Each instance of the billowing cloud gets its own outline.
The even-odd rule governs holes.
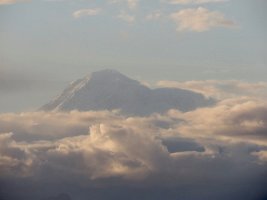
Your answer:
[[[210,3],[214,3],[225,2],[229,0],[168,0],[165,2],[172,4],[201,4]]]
[[[199,8],[191,8],[180,10],[171,14],[169,18],[175,22],[177,26],[176,30],[179,31],[189,31],[202,32],[210,30],[212,28],[219,27],[223,27],[227,28],[236,26],[235,25],[235,23],[231,20],[226,19],[223,14],[217,11],[209,11],[208,9],[201,7],[197,7]]]
[[[251,99],[241,99],[236,98],[232,99],[226,100],[219,102],[216,107],[209,108],[205,108],[183,114],[182,118],[186,123],[179,125],[179,132],[188,137],[191,135],[192,138],[202,137],[203,138],[205,137],[226,140],[236,141],[243,142],[249,141],[256,144],[266,144],[267,118],[267,105],[265,102],[255,101]],[[178,116],[182,116],[179,113]]]
[[[84,9],[78,10],[74,12],[72,13],[74,14],[72,14],[74,18],[78,18],[86,16],[94,16],[99,14],[102,10],[101,8],[95,8],[91,9]]]
[[[264,188],[266,184],[267,118],[267,103],[261,95],[256,97],[223,95],[223,97],[216,105],[184,113],[177,110],[171,110],[164,114],[155,114],[145,117],[130,117],[124,116],[115,111],[81,112],[76,111],[66,112],[47,112],[9,113],[0,115],[0,185],[4,190],[0,192],[0,197],[11,200],[35,198],[40,199],[51,196],[56,196],[60,193],[67,193],[75,199],[87,199],[89,195],[99,199],[112,199],[125,198],[129,195],[137,199],[178,199],[205,199],[212,197],[219,200],[228,199],[244,199],[248,200],[263,199],[267,196]],[[241,95],[246,88],[263,88],[264,84],[245,83],[236,81],[227,82],[236,91],[240,90]],[[214,81],[214,93],[218,93],[217,83],[221,81]],[[186,84],[194,89],[195,84]],[[207,85],[211,86],[210,81]]]

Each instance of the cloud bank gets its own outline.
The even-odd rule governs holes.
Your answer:
[[[74,111],[63,113],[54,112],[10,113],[0,115],[0,183],[1,187],[0,194],[1,199],[42,199],[59,195],[61,193],[66,193],[74,199],[86,199],[90,197],[100,199],[113,199],[133,197],[139,199],[205,199],[211,197],[215,199],[265,199],[267,194],[264,189],[267,173],[266,169],[267,165],[267,106],[265,98],[260,95],[256,97],[245,96],[241,88],[260,88],[265,87],[265,83],[255,84],[231,81],[231,85],[236,91],[240,90],[241,95],[229,96],[225,95],[215,106],[198,109],[194,111],[183,113],[178,110],[171,110],[163,114],[156,114],[146,117],[125,117],[116,111],[82,112]],[[213,81],[207,83],[206,91],[211,95],[217,96],[218,90],[210,90]],[[228,87],[221,87],[221,92],[228,91]],[[183,83],[193,88],[195,84]],[[218,82],[214,82],[213,89],[217,87]],[[204,83],[200,89],[205,92]]]

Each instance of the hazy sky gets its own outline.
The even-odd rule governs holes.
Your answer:
[[[232,79],[255,81],[265,81],[267,70],[267,47],[266,0],[260,0],[138,0],[32,0],[0,0],[0,92],[1,96],[0,105],[0,112],[32,110],[46,102],[63,89],[67,83],[94,71],[105,68],[113,68],[134,78],[149,81],[167,80]],[[16,103],[18,98],[22,99],[20,104]],[[27,97],[31,97],[29,102]]]
[[[267,29],[267,0],[0,0],[0,200],[67,200],[86,200],[90,199],[107,200],[121,199],[156,200],[197,200],[201,199],[232,200],[267,200],[267,168]],[[87,77],[71,84],[64,94],[54,102],[58,110],[48,111],[37,110],[65,88],[69,82],[86,76]],[[86,75],[105,68],[111,68],[153,87],[165,87],[170,89],[156,89],[152,91],[110,70],[93,74],[90,80]],[[130,117],[118,111],[87,111],[88,108],[129,109]],[[183,103],[190,105],[197,105],[197,109],[182,113],[181,107]],[[204,97],[212,98],[212,106],[202,107],[198,98],[204,102]],[[204,94],[193,99],[189,93],[173,88],[180,88]],[[132,111],[151,111],[161,112],[139,117]],[[68,112],[61,112],[64,108],[79,109]],[[176,104],[178,98],[182,104]],[[175,106],[172,102],[175,97]]]

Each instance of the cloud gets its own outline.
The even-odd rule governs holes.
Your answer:
[[[165,115],[155,115],[144,118],[135,117],[125,118],[114,113],[104,112],[41,113],[5,114],[0,116],[1,122],[0,129],[8,131],[6,125],[13,124],[8,126],[14,133],[0,133],[0,179],[7,176],[11,180],[18,182],[22,179],[34,177],[35,183],[30,187],[36,187],[37,183],[43,188],[49,187],[42,185],[47,181],[58,187],[63,187],[63,192],[71,192],[66,188],[70,183],[79,191],[79,195],[88,196],[86,192],[81,189],[85,187],[89,191],[94,184],[104,184],[106,189],[112,185],[111,179],[116,179],[116,184],[122,188],[130,183],[142,188],[156,184],[174,187],[179,190],[183,190],[184,184],[190,185],[190,191],[191,199],[197,199],[198,194],[197,189],[204,177],[212,182],[216,181],[217,186],[227,181],[237,185],[239,181],[250,183],[261,175],[266,166],[262,162],[265,157],[257,152],[266,150],[266,136],[262,134],[260,139],[262,143],[258,145],[257,140],[248,140],[244,135],[248,127],[254,135],[259,130],[257,126],[247,124],[244,128],[240,126],[245,120],[263,120],[264,116],[255,114],[248,118],[242,116],[254,113],[257,106],[240,105],[238,113],[236,107],[222,111],[225,106],[225,102],[215,108],[200,109],[191,113],[183,114],[176,111],[171,111]],[[211,194],[217,198],[222,194],[227,194],[217,189]],[[239,119],[238,124],[227,124],[228,118],[234,122]],[[203,188],[210,189],[213,185],[208,185]],[[173,149],[170,153],[166,145]],[[91,128],[86,130],[85,123]],[[97,191],[90,194],[99,195]],[[108,195],[103,199],[111,199]],[[34,138],[27,137],[34,134]],[[223,117],[215,119],[218,115]],[[203,189],[201,195],[206,193]],[[202,146],[202,151],[197,149]],[[260,186],[254,186],[256,190]],[[234,195],[240,195],[237,191]],[[258,109],[263,110],[259,105]],[[68,122],[68,126],[63,122]],[[247,164],[242,166],[242,162]],[[73,197],[76,193],[71,193]],[[189,196],[185,194],[185,199]],[[246,191],[243,187],[242,192]],[[42,193],[38,195],[46,195]]]
[[[261,151],[257,152],[253,152],[252,154],[258,157],[259,159],[260,160],[265,163],[266,161],[267,163],[267,151]]]
[[[138,6],[139,0],[127,0],[128,6],[130,9],[134,9]]]
[[[117,18],[130,24],[135,22],[135,16],[129,14],[124,11],[121,11],[119,15],[118,14]]]
[[[0,5],[13,4],[17,2],[16,0],[0,0]]]
[[[237,92],[236,96],[226,95],[214,106],[183,113],[178,110],[171,110],[164,114],[155,114],[146,117],[124,116],[115,111],[81,112],[77,111],[67,112],[36,112],[0,114],[0,185],[4,192],[0,191],[0,198],[12,200],[19,199],[24,200],[33,197],[40,199],[51,196],[56,196],[60,193],[68,193],[75,199],[85,199],[89,196],[93,196],[98,199],[126,199],[129,195],[137,199],[178,199],[205,199],[212,197],[219,200],[228,199],[263,199],[266,195],[262,186],[266,185],[267,117],[267,107],[266,100],[256,94],[257,89],[264,88],[266,84],[247,83],[236,81],[223,82],[215,81],[200,83],[200,89],[206,92],[205,84],[214,89],[215,94],[230,89],[225,86],[218,88],[219,84],[225,84],[234,89],[229,92]],[[244,93],[249,88],[254,88],[255,92],[253,97],[238,95]],[[184,86],[195,88],[197,83],[188,83]]]
[[[211,28],[218,27],[223,27],[228,28],[233,27],[236,25],[233,21],[226,19],[222,13],[215,11],[209,11],[208,9],[201,7],[197,7],[199,8],[191,8],[180,10],[171,14],[170,19],[176,23],[177,27],[176,29],[178,32],[183,31],[189,31],[202,32],[210,30]]]
[[[243,99],[236,98],[232,99],[221,101],[216,107],[199,109],[193,112],[189,112],[181,116],[179,113],[180,118],[189,123],[186,123],[179,125],[179,130],[181,134],[186,136],[195,138],[199,137],[204,138],[213,138],[219,140],[229,140],[239,142],[244,142],[249,141],[256,144],[262,144],[266,145],[267,138],[265,134],[267,130],[267,106],[266,102],[254,101],[251,99]],[[206,133],[203,136],[202,133]]]
[[[125,118],[117,116],[111,113],[100,112],[94,113],[89,112],[85,113],[74,112],[70,113],[40,113],[27,113],[22,115],[8,114],[1,116],[1,130],[12,130],[13,133],[6,133],[0,134],[1,154],[1,161],[0,166],[5,169],[5,174],[14,174],[13,168],[15,168],[18,176],[27,176],[37,172],[35,168],[44,167],[41,160],[45,160],[47,165],[51,167],[56,166],[69,171],[69,173],[75,170],[81,174],[85,174],[88,178],[93,179],[104,177],[123,176],[134,179],[142,177],[150,172],[164,169],[168,163],[169,158],[169,154],[166,148],[161,145],[160,141],[155,139],[154,135],[144,134],[135,127],[136,123],[140,124],[142,132],[147,130],[147,124],[142,124],[140,120],[130,119],[126,119],[126,123],[119,125]],[[75,159],[77,163],[76,167],[71,164],[68,168],[64,159]],[[85,128],[84,122],[87,122],[87,128]],[[64,124],[67,120],[69,125]],[[88,127],[90,128],[88,135]]]
[[[156,20],[162,17],[163,15],[163,14],[160,10],[156,10],[152,12],[146,16],[146,19],[149,20]]]
[[[17,3],[22,2],[28,1],[26,0],[0,0],[0,5],[8,5]]]
[[[229,0],[169,0],[165,2],[168,2],[166,3],[173,4],[201,4],[210,3],[214,3],[225,2]]]
[[[212,97],[221,100],[229,98],[239,97],[241,96],[248,97],[252,97],[266,99],[267,97],[267,82],[259,82],[251,83],[242,81],[232,80],[205,80],[203,81],[188,81],[184,82],[168,81],[159,81],[157,84],[158,87],[176,88],[180,88],[188,90],[191,90],[202,94],[208,97]]]
[[[109,2],[113,4],[117,4],[126,3],[128,8],[131,10],[133,10],[137,8],[139,4],[139,0],[110,0]]]
[[[95,8],[93,9],[84,9],[78,10],[74,12],[72,13],[74,14],[72,14],[74,18],[78,18],[86,16],[94,16],[99,14],[99,13],[103,10],[99,8]]]

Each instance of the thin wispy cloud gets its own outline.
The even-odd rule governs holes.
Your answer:
[[[152,12],[146,16],[146,20],[155,20],[160,19],[163,15],[162,11],[158,10],[156,10]]]
[[[213,28],[218,27],[230,28],[235,26],[235,24],[232,20],[226,19],[223,13],[216,11],[211,11],[207,9],[202,7],[197,7],[199,8],[191,8],[180,10],[171,14],[169,18],[175,22],[177,26],[176,30],[179,32],[180,31],[189,31],[202,32],[207,31]]]
[[[171,4],[200,4],[213,3],[217,3],[229,1],[230,0],[167,0],[164,2]]]
[[[17,3],[31,1],[29,0],[0,0],[0,5],[8,5]]]
[[[15,0],[0,0],[0,5],[12,4],[18,2]]]
[[[128,3],[128,7],[131,9],[134,9],[138,6],[139,0],[128,0],[127,3]]]
[[[120,15],[117,15],[117,18],[121,20],[130,24],[134,23],[136,19],[134,15],[131,15],[124,11],[122,11],[118,14]]]
[[[139,0],[110,0],[109,2],[113,4],[126,4],[129,9],[132,10],[136,9],[137,8],[139,4]]]
[[[181,88],[194,91],[202,94],[208,97],[214,97],[214,98],[222,100],[228,98],[233,98],[239,96],[249,96],[260,97],[264,99],[267,99],[267,82],[260,82],[250,83],[242,81],[232,80],[205,80],[201,81],[199,80],[197,81],[194,80],[190,81],[183,82],[171,81],[159,81],[157,84],[158,87],[179,88]]]
[[[100,8],[93,8],[91,9],[84,9],[78,10],[74,12],[73,12],[72,16],[75,18],[79,18],[87,16],[95,16],[101,13],[102,9]]]
[[[216,27],[221,27],[228,28],[233,27],[236,25],[234,21],[225,18],[224,14],[218,11],[211,11],[207,9],[202,7],[196,8],[190,8],[179,10],[173,13],[166,13],[167,17],[169,15],[170,19],[175,22],[177,26],[176,30],[179,32],[181,31],[185,31],[204,32]],[[137,9],[140,3],[140,0],[109,0],[108,2],[112,4],[118,4],[122,11],[121,11],[116,15],[115,13],[115,18],[119,19],[130,24],[132,24],[137,21],[137,17],[138,13],[134,13],[134,10]],[[103,8],[100,7],[96,8],[84,8],[73,12],[72,15],[75,19],[88,16],[95,16],[100,14],[103,10]],[[215,3],[224,2],[228,0],[167,0],[160,2],[164,3],[173,4],[196,4]],[[138,16],[138,19],[141,19],[149,21],[154,21],[159,19],[163,17],[162,11],[158,9],[153,11],[149,13],[146,13],[142,16]],[[14,4],[20,2],[25,2],[29,0],[0,0],[0,5],[5,5]],[[46,1],[57,1],[55,0],[43,0]]]

